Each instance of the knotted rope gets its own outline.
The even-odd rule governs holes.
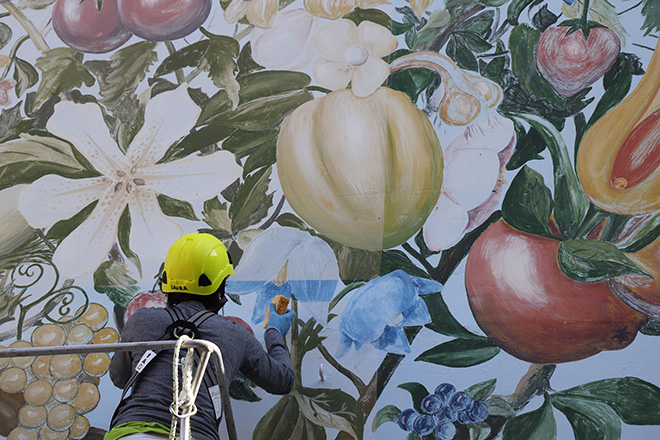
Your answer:
[[[173,366],[172,377],[173,375],[173,402],[170,407],[170,411],[173,417],[171,426],[169,440],[175,440],[176,436],[176,430],[178,419],[192,416],[197,413],[197,408],[194,403],[195,397],[192,387],[192,383],[194,356],[194,352],[193,348],[189,348],[185,357],[179,362],[180,349],[184,342],[192,338],[182,335],[178,339],[174,349]],[[182,385],[180,393],[179,391],[179,375],[178,368],[181,364],[182,376]],[[190,433],[190,423],[186,424],[187,429],[184,438],[191,438]]]

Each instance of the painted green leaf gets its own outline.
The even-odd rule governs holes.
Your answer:
[[[482,53],[487,51],[491,49],[492,45],[485,39],[477,33],[472,31],[457,31],[454,35],[459,35],[463,40],[468,48],[473,51],[478,53]]]
[[[509,47],[511,54],[511,68],[514,75],[523,86],[539,100],[548,100],[550,103],[560,107],[564,105],[564,99],[556,93],[552,87],[540,74],[537,70],[535,58],[537,44],[541,34],[539,31],[525,24],[522,24],[515,27],[512,31],[509,38]]]
[[[317,425],[346,432],[352,436],[355,440],[362,440],[365,420],[363,410],[354,398],[350,395],[338,389],[324,389],[320,388],[314,389],[304,388],[297,392],[293,392],[301,411],[305,418]]]
[[[479,2],[487,6],[500,6],[505,4],[511,0],[479,0]]]
[[[396,72],[389,76],[386,85],[395,90],[405,93],[411,100],[411,102],[417,102],[420,93],[428,87],[436,76],[430,69],[415,68],[413,69],[408,69]],[[411,53],[409,50],[402,49],[396,51],[389,56],[388,60],[391,61],[404,55]]]
[[[542,2],[542,0],[512,0],[507,10],[507,18],[509,22],[513,25],[518,25],[518,20],[522,12],[529,6],[533,6],[538,4]]]
[[[248,156],[243,167],[243,175],[248,175],[261,168],[270,167],[276,163],[276,138],[272,138],[257,149]]]
[[[11,40],[13,33],[11,29],[11,27],[4,23],[0,23],[0,49],[1,49],[7,45]]]
[[[186,46],[176,51],[165,58],[157,68],[154,76],[158,77],[173,73],[177,70],[187,67],[194,67],[199,65],[209,48],[210,42],[209,40],[202,40],[187,46]]]
[[[519,130],[517,127],[517,142],[514,152],[506,166],[506,170],[514,170],[532,160],[541,160],[544,158],[539,154],[544,151],[546,147],[545,143],[539,132],[535,128],[530,128],[526,133],[521,126]]]
[[[640,269],[621,251],[613,243],[597,240],[577,239],[579,240],[569,240],[561,242],[558,254],[558,263],[563,272],[574,280],[582,282],[599,282],[627,273],[647,274]]]
[[[237,107],[239,99],[239,91],[240,87],[235,77],[238,68],[236,61],[239,55],[239,43],[234,39],[230,37],[221,35],[214,35],[201,28],[202,33],[210,39],[209,47],[204,56],[205,64],[201,65],[208,70],[210,78],[217,87],[225,90],[232,104],[232,109]]]
[[[565,415],[573,429],[576,439],[583,440],[620,440],[621,436],[621,421],[619,417],[611,407],[605,403],[597,400],[580,397],[554,395],[551,400],[553,405]]]
[[[655,0],[643,0],[644,5],[641,11],[645,18],[644,23],[641,29],[645,31],[645,36],[655,31],[660,30],[660,3]]]
[[[387,405],[382,408],[376,413],[372,422],[372,432],[374,432],[383,424],[387,422],[398,422],[398,419],[401,412],[399,408],[394,405]]]
[[[75,229],[86,219],[87,219],[99,201],[96,200],[84,208],[79,212],[70,218],[59,221],[52,226],[48,231],[46,235],[46,239],[58,242],[65,238],[67,236]]]
[[[614,409],[624,423],[632,425],[660,425],[660,388],[650,383],[634,377],[606,379],[585,384],[556,393],[556,396],[569,396],[596,399],[606,403]]]
[[[36,9],[36,10],[45,8],[45,7],[49,6],[55,2],[55,0],[21,0],[18,4],[21,9],[29,8],[30,9]]]
[[[450,45],[453,46],[453,56],[452,57],[456,62],[458,66],[464,69],[472,71],[478,71],[478,67],[479,67],[477,59],[473,52],[463,39],[452,36],[450,40]],[[448,48],[447,52],[450,54],[452,50]]]
[[[218,230],[227,232],[231,232],[231,221],[227,213],[227,203],[219,200],[217,196],[212,199],[205,201],[202,213],[204,222],[205,222],[215,230]]]
[[[137,285],[137,281],[131,276],[129,269],[125,262],[113,260],[103,262],[95,272],[93,276],[94,282],[94,289],[100,293],[106,294],[113,303],[122,307],[126,307],[134,295],[140,291],[140,286]]]
[[[220,126],[205,126],[196,129],[167,150],[164,156],[157,163],[171,162],[178,159],[181,159],[220,142],[227,138],[236,129],[230,127]]]
[[[541,236],[552,237],[549,227],[549,222],[553,207],[552,194],[545,184],[541,174],[524,165],[512,182],[503,200],[502,207],[502,216],[507,223],[521,231]]]
[[[130,248],[130,235],[131,221],[129,208],[127,206],[122,213],[118,225],[117,240],[122,251],[129,261],[134,264],[134,265],[138,271],[138,276],[142,278],[142,269],[141,262],[138,255]]]
[[[620,56],[610,70],[612,78],[610,79],[609,84],[599,101],[590,118],[587,127],[589,127],[616,105],[627,95],[631,87],[633,74],[632,69],[632,62],[624,56]]]
[[[163,213],[168,216],[184,218],[188,220],[197,221],[198,219],[190,202],[179,200],[172,198],[163,194],[158,194],[157,199],[160,207]]]
[[[327,435],[325,430],[323,427],[316,424],[312,421],[305,417],[305,416],[301,411],[298,416],[296,423],[291,435],[290,439],[313,440],[327,440]]]
[[[569,239],[574,238],[588,211],[590,203],[579,182],[571,161],[568,155],[568,150],[561,134],[549,121],[534,115],[517,115],[536,129],[542,137],[550,152],[553,164],[554,182],[554,218],[558,228],[563,237]]]
[[[461,338],[470,338],[477,337],[466,329],[454,318],[444,300],[442,294],[438,292],[420,296],[425,302],[431,316],[431,323],[425,325],[425,327],[435,332],[449,336]]]
[[[44,52],[42,56],[37,59],[35,65],[42,73],[42,78],[37,90],[34,105],[35,109],[39,107],[49,98],[63,92],[68,92],[75,88],[85,85],[91,87],[95,82],[94,76],[89,72],[82,62],[83,54],[73,49],[62,47],[58,47]]]
[[[5,139],[15,134],[15,129],[19,123],[23,121],[23,118],[21,114],[21,103],[17,103],[14,107],[3,109],[0,115],[0,140]],[[2,147],[0,144],[0,151],[2,151]]]
[[[25,134],[20,138],[0,145],[0,173],[3,177],[0,181],[0,189],[20,183],[30,183],[47,174],[56,174],[66,177],[89,177],[96,174],[84,166],[77,158],[70,144],[51,136],[34,136]]]
[[[343,16],[343,18],[353,21],[357,25],[364,21],[369,21],[380,25],[388,29],[392,28],[392,20],[390,16],[385,12],[378,9],[362,9],[358,7],[354,9],[354,10]]]
[[[272,193],[268,195],[268,187],[272,170],[271,168],[266,168],[258,171],[246,178],[244,182],[239,186],[238,191],[229,209],[228,214],[232,221],[232,231],[237,232],[257,223],[265,218],[269,209],[272,205]]]
[[[240,158],[250,154],[275,140],[279,131],[278,129],[274,129],[270,130],[258,131],[237,130],[233,131],[222,144],[223,149],[231,152]]]
[[[652,218],[647,220],[644,225],[619,245],[622,251],[628,253],[635,253],[651,243],[660,236],[660,214],[655,214]]]
[[[494,392],[496,385],[497,379],[491,379],[476,384],[471,386],[465,390],[471,397],[473,400],[477,400],[484,401]]]
[[[549,400],[546,395],[544,403],[540,408],[534,411],[520,415],[508,421],[505,426],[503,432],[503,440],[519,440],[523,439],[530,440],[557,440],[557,430],[555,418],[552,411],[552,407]]]
[[[242,49],[237,60],[238,73],[236,78],[241,77],[259,70],[263,70],[265,68],[259,65],[252,57],[251,42],[246,42]]]
[[[144,79],[148,70],[156,61],[158,56],[155,50],[157,43],[149,41],[143,41],[118,49],[111,55],[109,60],[94,60],[85,62],[85,66],[97,77],[100,86],[101,102],[109,108],[114,109],[121,105],[121,96],[135,93],[139,83]]]
[[[406,382],[408,383],[403,383],[397,386],[399,388],[408,391],[411,395],[412,401],[412,405],[415,410],[421,413],[422,411],[421,406],[421,402],[426,396],[430,394],[426,387],[420,383],[416,382]]]
[[[15,58],[14,63],[15,70],[14,71],[14,79],[16,82],[16,93],[17,97],[21,97],[25,91],[33,86],[38,82],[39,76],[37,70],[28,62],[19,58]]]
[[[422,361],[444,366],[456,368],[469,367],[483,363],[495,357],[501,350],[487,338],[483,337],[474,337],[469,339],[456,339],[443,343],[425,351],[416,358],[415,361]]]
[[[283,397],[259,420],[253,432],[252,440],[288,440],[292,438],[292,433],[296,425],[300,410],[297,400],[294,396],[294,392]]]
[[[430,278],[428,274],[421,269],[411,261],[407,254],[399,250],[393,249],[383,251],[381,263],[380,275],[384,275],[399,269],[403,270],[412,276],[416,276],[424,278]]]
[[[243,103],[257,99],[302,90],[310,84],[311,78],[306,74],[300,72],[286,71],[261,71],[243,77],[239,82],[241,87],[240,98],[240,102]]]

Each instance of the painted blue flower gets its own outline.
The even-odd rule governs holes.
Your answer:
[[[442,285],[438,282],[410,275],[400,269],[381,277],[372,280],[350,293],[350,299],[341,315],[339,329],[343,348],[342,353],[352,346],[359,350],[366,342],[381,350],[398,354],[410,353],[410,346],[403,330],[403,326],[423,325],[432,321],[426,304],[419,295],[441,291]]]
[[[563,1],[569,5],[573,5],[575,0],[565,0]]]
[[[239,295],[254,293],[258,294],[252,317],[254,324],[263,321],[270,303],[277,294],[290,298],[294,296],[299,302],[327,302],[332,299],[341,283],[336,257],[329,245],[321,239],[298,229],[273,225],[250,242],[235,270],[235,275],[228,279],[226,289],[228,293]]]

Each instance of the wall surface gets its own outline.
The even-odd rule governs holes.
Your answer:
[[[169,245],[187,232],[209,232],[224,241],[237,269],[226,286],[231,299],[222,313],[245,320],[260,340],[266,308],[276,294],[290,298],[299,318],[287,338],[298,379],[291,395],[274,397],[238,378],[232,386],[233,406],[240,439],[578,439],[660,439],[660,352],[656,338],[660,331],[660,50],[655,49],[660,29],[660,2],[647,0],[145,0],[3,0],[0,11],[0,348],[117,342],[125,320],[140,306],[163,307],[162,297],[152,292]],[[0,439],[100,439],[121,393],[107,376],[110,354],[0,359]]]

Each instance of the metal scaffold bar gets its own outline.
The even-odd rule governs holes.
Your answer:
[[[143,342],[133,342],[106,344],[80,345],[0,349],[0,358],[23,357],[50,355],[73,354],[102,353],[124,351],[142,351],[151,350],[156,351],[176,348],[177,341],[145,341]],[[185,349],[192,348],[202,350],[204,357],[214,353],[213,360],[218,376],[218,385],[220,389],[222,403],[227,431],[230,440],[237,440],[237,434],[227,386],[225,378],[225,371],[223,359],[220,349],[213,342],[196,339],[191,339],[183,342],[181,347]],[[206,368],[208,362],[204,362],[196,371],[194,383],[199,384]]]

